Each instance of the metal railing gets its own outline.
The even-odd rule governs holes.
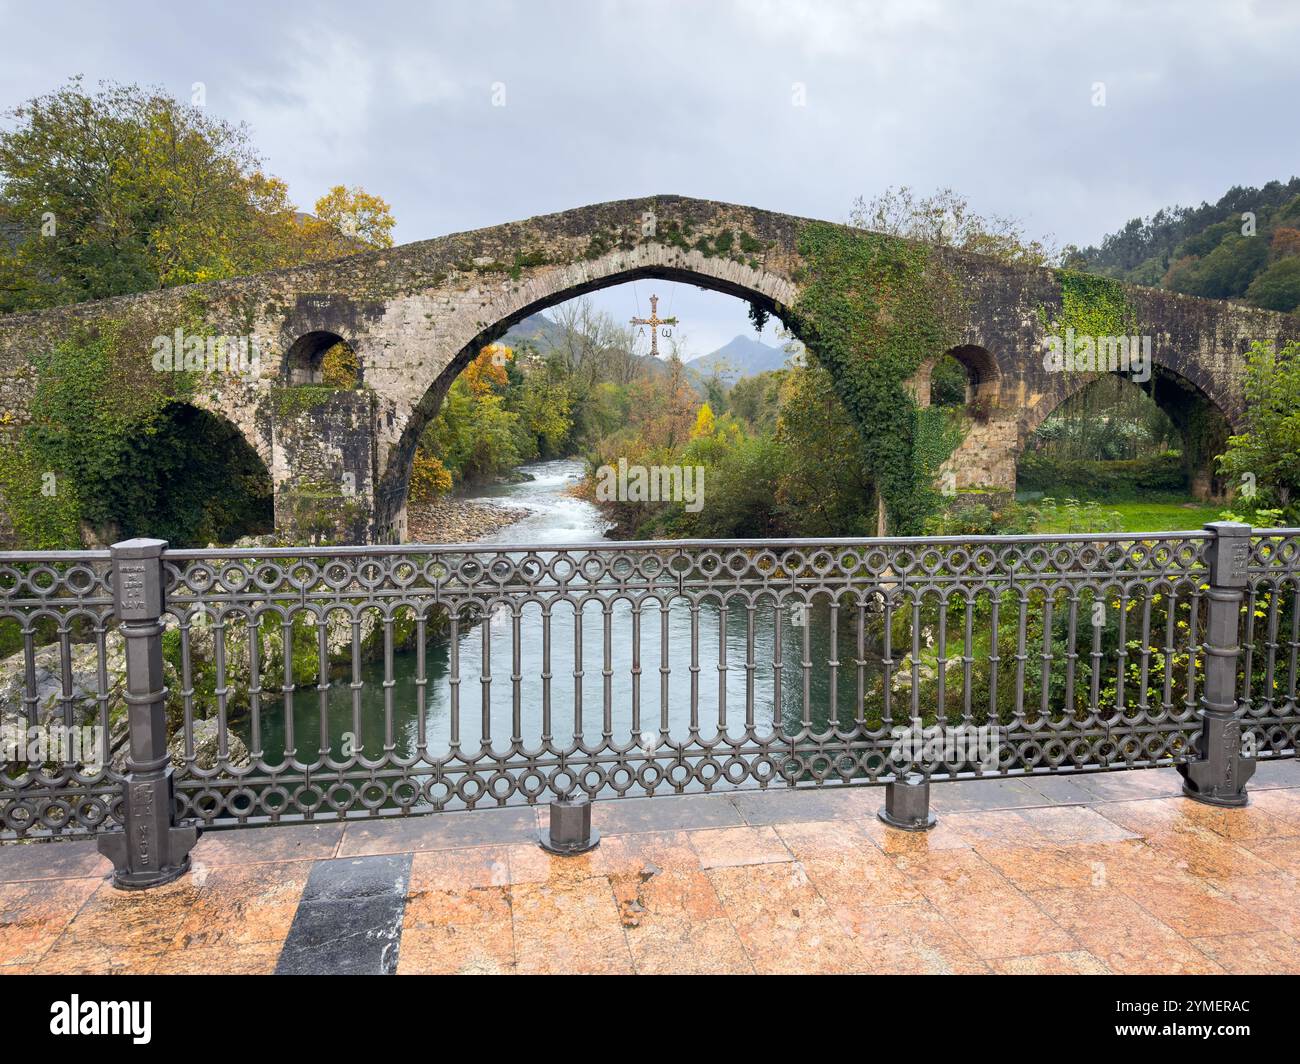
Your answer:
[[[1256,758],[1295,756],[1300,615],[1300,531],[1218,523],[1194,532],[913,539],[655,542],[558,547],[416,546],[169,551],[160,541],[134,540],[103,551],[0,554],[0,635],[14,650],[0,673],[0,712],[9,735],[91,728],[93,750],[14,750],[0,758],[0,829],[6,837],[98,833],[123,886],[152,885],[182,871],[198,827],[393,816],[455,808],[742,788],[888,783],[886,820],[924,828],[929,780],[1079,772],[1178,764],[1193,797],[1239,804]]]

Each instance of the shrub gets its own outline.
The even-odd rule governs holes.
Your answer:
[[[410,500],[419,503],[429,502],[450,490],[452,483],[451,473],[436,456],[430,454],[418,448],[413,459],[409,493]]]
[[[1057,495],[1071,495],[1083,498],[1124,499],[1157,493],[1184,493],[1188,485],[1187,473],[1181,455],[1173,450],[1149,457],[1114,461],[1085,461],[1059,458],[1035,452],[1026,452],[1018,465],[1017,490],[1042,491]]]

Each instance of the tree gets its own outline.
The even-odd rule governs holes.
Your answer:
[[[691,439],[713,436],[716,428],[717,420],[709,403],[705,402],[699,407],[694,425],[691,431]]]
[[[674,350],[668,359],[668,374],[639,379],[631,387],[630,425],[648,447],[674,449],[685,444],[689,438],[696,419],[696,411],[699,404],[698,396],[686,381],[683,363]]]
[[[551,357],[559,359],[566,374],[572,377],[585,390],[603,376],[611,355],[623,356],[616,360],[626,364],[632,348],[629,332],[618,325],[609,313],[597,310],[588,298],[584,297],[560,304],[551,315],[558,330],[552,342]],[[626,382],[634,378],[636,374],[623,365],[615,378]]]
[[[732,413],[747,424],[751,431],[763,434],[770,434],[775,430],[779,411],[781,384],[789,370],[773,370],[738,380],[728,395],[728,402]]]
[[[1031,240],[1026,237],[1022,225],[1015,220],[997,215],[982,216],[974,211],[967,200],[950,188],[943,188],[928,196],[920,197],[907,186],[891,187],[869,201],[859,197],[855,202],[850,215],[850,223],[855,226],[898,237],[990,256],[1005,262],[1035,266],[1055,264],[1061,253],[1050,240]]]
[[[1268,243],[1257,236],[1228,236],[1201,259],[1193,259],[1170,270],[1167,286],[1175,291],[1211,298],[1231,298],[1244,295],[1257,273],[1263,268],[1268,256]]]
[[[509,347],[499,344],[490,344],[484,346],[476,357],[462,372],[459,379],[473,396],[482,396],[490,393],[503,391],[508,383],[507,364],[513,361],[513,352]]]
[[[420,441],[425,453],[437,457],[459,483],[484,482],[504,473],[520,462],[517,433],[518,417],[504,407],[502,396],[492,392],[475,394],[458,378],[449,390],[438,416],[426,428]]]
[[[564,383],[546,373],[535,373],[526,378],[519,390],[515,405],[521,424],[521,429],[531,441],[530,450],[537,455],[549,458],[564,454],[574,424],[570,415],[571,395]],[[609,386],[597,385],[597,390]]]
[[[91,97],[74,78],[67,86],[19,106],[6,115],[16,126],[0,132],[0,204],[16,238],[14,250],[5,252],[5,310],[111,296],[226,273],[240,248],[238,237],[252,219],[244,179],[256,166],[245,130],[211,118],[197,108],[184,106],[160,93],[109,83]],[[202,255],[194,247],[194,236],[204,234]]]
[[[875,531],[875,473],[864,460],[858,431],[831,386],[828,371],[816,364],[785,371],[781,380],[781,404],[776,439],[786,460],[776,484],[776,498],[787,526],[801,535],[869,535]]]
[[[1242,435],[1229,436],[1227,452],[1218,458],[1220,469],[1226,474],[1240,477],[1243,486],[1252,487],[1257,494],[1253,499],[1247,492],[1247,501],[1274,503],[1284,511],[1293,511],[1300,499],[1300,342],[1290,343],[1277,353],[1272,346],[1256,342],[1248,354],[1244,385],[1246,430]]]
[[[1284,312],[1300,311],[1300,253],[1276,261],[1254,279],[1247,290],[1247,298],[1256,305],[1268,309]]]
[[[62,88],[24,103],[7,114],[12,126],[0,131],[0,312],[34,310],[56,305],[228,277],[354,253],[362,247],[391,245],[392,219],[387,204],[359,189],[336,188],[318,203],[319,219],[297,213],[282,181],[265,174],[245,128],[209,116],[203,109],[179,102],[162,91],[108,82],[92,93],[76,77]]]
[[[374,249],[391,247],[394,243],[391,234],[395,224],[390,205],[381,198],[367,193],[361,187],[337,185],[315,202],[314,217],[306,222],[309,229],[315,228],[320,231],[319,239],[323,245],[333,241],[339,249],[339,255],[347,255],[366,248]]]
[[[412,464],[412,469],[408,494],[411,501],[417,503],[429,503],[452,488],[452,475],[437,457],[428,453],[421,447],[417,447]]]
[[[499,344],[486,345],[453,383],[437,416],[424,430],[417,453],[436,458],[457,483],[472,483],[486,481],[501,475],[526,458],[535,456],[535,448],[522,427],[520,415],[506,406],[506,392],[510,382],[509,366],[514,362],[512,349]]]

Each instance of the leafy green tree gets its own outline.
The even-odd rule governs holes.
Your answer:
[[[517,434],[517,416],[505,408],[502,396],[490,391],[476,395],[463,380],[458,378],[449,391],[437,418],[426,429],[422,441],[426,452],[439,458],[451,473],[456,483],[476,483],[488,481],[508,471],[521,462]]]
[[[1189,262],[1172,270],[1167,286],[1176,291],[1211,298],[1231,298],[1245,295],[1254,277],[1263,267],[1268,257],[1268,243],[1258,236],[1237,236],[1227,237],[1202,259]]]
[[[783,383],[777,441],[783,445],[785,459],[777,484],[776,498],[786,526],[802,535],[870,535],[876,532],[875,472],[866,466],[857,430],[831,386],[827,369],[812,364],[789,371]]]
[[[537,456],[551,458],[563,455],[573,426],[570,410],[572,397],[564,382],[548,374],[538,373],[525,378],[517,388],[517,398],[513,399],[512,406],[519,416],[521,430],[528,440],[528,451]]]
[[[1294,254],[1288,257],[1280,259],[1273,263],[1252,281],[1246,293],[1248,299],[1257,306],[1283,312],[1292,312],[1300,310],[1300,254]]]
[[[740,379],[733,387],[728,396],[728,401],[731,412],[745,423],[752,432],[769,434],[775,431],[780,408],[780,398],[782,385],[789,370],[775,370]]]
[[[697,514],[684,515],[693,519],[688,534],[709,538],[760,538],[786,534],[788,530],[773,504],[777,480],[787,463],[787,449],[771,437],[745,437],[734,440],[722,453],[716,465],[705,467],[703,505]]]
[[[10,124],[0,135],[0,312],[20,311],[233,276],[351,253],[368,246],[388,246],[392,220],[387,204],[359,189],[335,188],[316,205],[324,218],[303,217],[294,209],[283,182],[265,174],[245,128],[222,121],[159,90],[109,82],[90,93],[77,77],[53,92],[32,99],[7,113]]]
[[[630,414],[631,400],[628,388],[612,382],[601,382],[592,389],[581,412],[584,434],[581,440],[584,449],[589,449],[590,443],[611,435],[627,424]]]
[[[337,185],[315,202],[314,217],[304,222],[310,230],[317,230],[316,238],[323,244],[335,244],[340,256],[366,248],[374,249],[392,247],[392,231],[395,225],[390,205],[379,197],[368,193],[362,188]]]
[[[11,306],[92,299],[228,274],[239,247],[239,234],[251,227],[252,213],[244,181],[257,164],[245,132],[158,93],[112,83],[91,96],[75,80],[55,92],[32,100],[9,113],[16,127],[0,132],[0,199],[7,220],[25,235],[5,264],[6,295]]]
[[[1229,437],[1227,452],[1217,459],[1224,474],[1240,477],[1244,485],[1253,486],[1257,495],[1246,499],[1257,507],[1262,503],[1273,502],[1292,519],[1300,501],[1300,342],[1291,342],[1278,352],[1270,345],[1256,343],[1248,354],[1245,382],[1245,433]]]

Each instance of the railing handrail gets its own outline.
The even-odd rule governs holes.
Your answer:
[[[983,546],[1071,542],[1143,542],[1153,540],[1189,540],[1207,538],[1204,529],[1165,532],[1117,533],[1044,533],[1034,534],[962,536],[781,538],[755,539],[691,539],[583,542],[534,544],[510,543],[416,543],[364,546],[168,549],[165,556],[180,561],[250,557],[350,557],[374,555],[403,555],[415,553],[539,553],[579,551],[600,552],[733,549],[863,548],[933,545],[938,546],[978,545]]]
[[[111,551],[107,549],[87,550],[12,551],[0,551],[0,563],[17,562],[27,562],[36,563],[56,561],[72,562],[95,561],[107,562],[111,560]]]
[[[724,548],[731,549],[797,548],[801,546],[842,547],[896,547],[902,545],[1001,545],[1048,542],[1133,542],[1206,538],[1205,528],[1141,532],[1053,533],[884,537],[791,537],[777,538],[598,541],[537,544],[472,542],[280,547],[167,548],[164,557],[178,561],[268,557],[347,557],[425,553],[534,553],[580,551],[615,551]],[[0,551],[0,563],[111,561],[110,549],[82,550]],[[1253,528],[1251,539],[1300,536],[1300,527]]]

